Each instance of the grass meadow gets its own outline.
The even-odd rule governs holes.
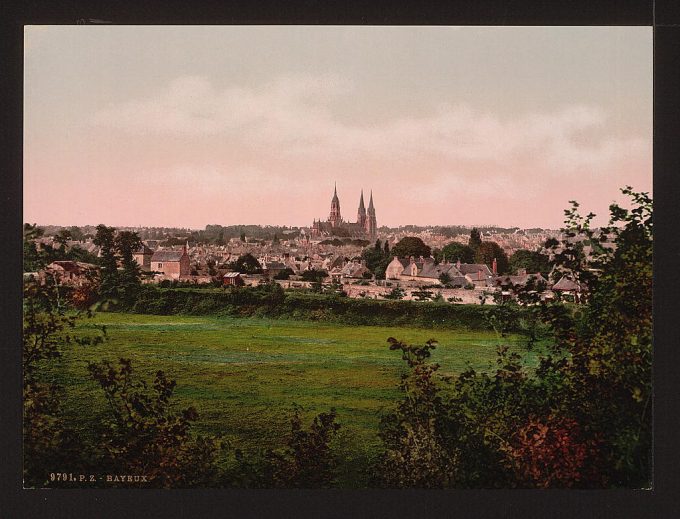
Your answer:
[[[440,363],[442,374],[456,374],[470,366],[480,371],[495,368],[496,348],[500,341],[493,332],[442,330],[435,331],[412,327],[353,326],[302,321],[213,317],[163,316],[111,313],[99,313],[78,323],[77,333],[92,334],[95,326],[106,325],[109,340],[96,346],[70,345],[48,374],[65,387],[64,406],[70,422],[86,435],[91,432],[87,424],[101,419],[107,405],[102,392],[88,376],[87,362],[131,358],[136,373],[150,382],[158,369],[176,381],[175,404],[181,407],[194,406],[200,414],[194,430],[200,433],[224,436],[231,448],[239,448],[245,452],[282,445],[290,428],[290,418],[294,404],[302,406],[307,423],[315,414],[335,408],[342,427],[335,448],[343,456],[345,487],[360,483],[361,475],[354,472],[379,450],[378,426],[381,415],[393,409],[400,397],[397,387],[405,365],[399,353],[388,349],[387,338],[392,336],[410,343],[421,343],[433,337],[440,343],[431,360]],[[536,366],[540,347],[528,353],[515,337],[501,340],[523,354],[524,362],[530,367]]]

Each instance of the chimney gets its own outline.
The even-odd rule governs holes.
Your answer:
[[[492,270],[494,275],[497,275],[497,262],[496,258],[494,258],[492,264]]]

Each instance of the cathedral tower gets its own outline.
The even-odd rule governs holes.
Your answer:
[[[369,204],[365,226],[366,233],[372,241],[377,235],[377,223],[375,210],[371,191]]]
[[[367,215],[366,210],[364,205],[363,190],[361,192],[360,200],[357,217],[357,223],[362,229],[366,229],[366,223]]]
[[[341,224],[342,220],[340,210],[340,206],[339,199],[337,195],[337,189],[335,185],[334,190],[334,195],[332,199],[331,206],[330,214],[328,219],[332,227],[337,227]]]

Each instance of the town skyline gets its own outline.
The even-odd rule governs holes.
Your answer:
[[[397,27],[267,26],[164,27],[26,26],[25,45],[24,221],[46,225],[96,225],[203,228],[207,225],[281,225],[309,228],[313,219],[326,219],[335,181],[344,215],[354,220],[359,191],[374,192],[379,227],[454,225],[558,229],[571,199],[599,216],[596,225],[606,224],[609,203],[624,200],[618,190],[625,185],[652,192],[652,30],[648,27]]]

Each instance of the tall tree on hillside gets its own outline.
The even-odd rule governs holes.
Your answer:
[[[475,258],[475,262],[484,264],[491,267],[494,259],[497,261],[497,270],[499,274],[506,274],[509,270],[509,262],[506,252],[495,242],[488,241],[480,244],[480,245],[476,251]]]
[[[529,273],[540,273],[547,276],[551,269],[549,256],[536,251],[523,250],[518,250],[509,258],[509,267],[511,272],[515,273],[520,269],[524,269]]]
[[[116,249],[121,258],[122,270],[119,275],[118,285],[122,299],[129,304],[133,303],[138,296],[141,285],[141,270],[137,262],[133,256],[134,252],[140,248],[142,244],[140,239],[136,232],[126,231],[122,231],[116,236],[115,241]]]
[[[374,248],[375,248],[375,250],[382,253],[382,245],[379,239],[377,240],[376,240]]]
[[[481,233],[477,228],[473,228],[470,233],[470,236],[468,244],[472,249],[476,251],[476,250],[482,243]]]
[[[96,227],[96,234],[94,240],[95,245],[100,246],[100,259],[99,261],[101,269],[100,276],[100,296],[105,298],[116,297],[118,294],[118,274],[115,235],[115,228],[101,224]]]
[[[68,230],[70,231],[71,237],[72,240],[81,241],[84,239],[84,234],[79,227],[75,226],[71,226]]]
[[[61,229],[54,237],[54,243],[59,245],[60,252],[63,254],[65,251],[66,243],[73,238],[70,230],[66,229]]]
[[[236,261],[231,264],[231,268],[235,271],[246,274],[255,274],[262,273],[262,268],[260,264],[256,258],[250,253],[246,253],[238,258]]]
[[[431,253],[431,249],[420,238],[414,237],[405,237],[396,244],[392,250],[392,255],[400,257],[408,257],[412,256],[417,257],[421,256],[425,257],[429,257]]]
[[[39,238],[43,236],[44,230],[35,224],[24,223],[23,232],[23,268],[24,272],[36,272],[45,267],[46,262],[43,254],[41,254],[35,242]]]
[[[391,256],[390,255],[390,249],[388,241],[387,242],[387,238],[384,243],[384,249],[383,247],[384,255],[387,257]]]
[[[455,242],[448,244],[441,249],[440,257],[436,259],[441,260],[445,259],[451,262],[456,262],[459,260],[463,263],[473,263],[474,261],[475,251],[468,245]]]

